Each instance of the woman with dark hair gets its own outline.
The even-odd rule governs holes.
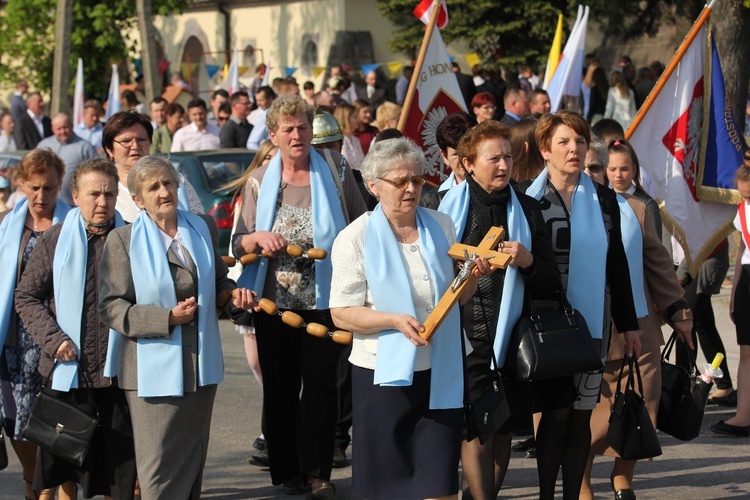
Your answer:
[[[537,119],[530,117],[525,117],[510,127],[510,135],[509,139],[511,146],[511,153],[513,160],[513,179],[517,182],[521,182],[536,177],[544,168],[544,160],[538,147],[536,142],[535,131],[537,123]]]
[[[556,259],[568,300],[583,316],[602,360],[606,362],[612,319],[623,336],[624,356],[640,355],[640,344],[637,319],[627,260],[621,236],[619,207],[615,194],[610,190],[594,183],[582,171],[590,140],[589,124],[578,114],[565,111],[542,116],[537,124],[536,139],[547,166],[533,182],[527,181],[520,186],[531,196],[542,202],[542,212],[556,251]],[[541,499],[554,498],[555,483],[561,466],[563,479],[563,497],[567,499],[578,498],[591,444],[590,416],[599,399],[602,372],[592,372],[534,382],[542,413],[536,436]]]
[[[132,222],[137,218],[141,210],[134,201],[127,188],[127,178],[132,166],[141,158],[149,155],[153,130],[150,120],[147,116],[133,111],[118,112],[110,118],[103,129],[102,146],[108,159],[116,165],[119,179],[116,208],[126,222]],[[178,192],[180,208],[197,213],[204,213],[203,207],[197,194],[186,178],[178,174],[180,181]]]
[[[589,124],[593,125],[604,117],[607,103],[607,98],[609,91],[609,84],[604,69],[597,65],[593,66],[589,68],[586,79],[586,83],[592,88],[588,113],[586,117]]]
[[[493,119],[494,114],[497,107],[495,97],[489,92],[479,92],[472,98],[471,105],[472,112],[478,123]]]
[[[116,380],[103,374],[107,351],[109,330],[101,321],[97,310],[99,265],[105,241],[112,230],[125,224],[115,209],[118,178],[115,166],[104,158],[84,161],[75,170],[70,180],[72,196],[77,208],[69,212],[63,223],[54,226],[40,237],[28,265],[29,269],[16,289],[16,308],[42,352],[39,370],[43,377],[52,379],[50,389],[54,390],[57,398],[62,399],[90,414],[98,413],[99,423],[82,466],[78,467],[46,451],[40,450],[35,484],[42,488],[50,488],[72,481],[81,485],[85,499],[100,494],[118,499],[133,498],[136,477],[135,458],[129,412],[123,391],[118,386]]]
[[[493,225],[504,227],[507,232],[498,250],[513,257],[509,267],[479,279],[477,292],[464,304],[462,311],[462,326],[472,346],[472,352],[466,355],[466,374],[469,394],[467,400],[473,403],[494,381],[492,368],[503,368],[513,327],[522,314],[526,289],[533,298],[559,296],[560,282],[552,248],[539,203],[530,197],[516,192],[510,185],[513,167],[509,127],[494,120],[488,120],[467,131],[459,143],[459,156],[466,174],[466,180],[446,193],[438,210],[450,215],[456,227],[457,241],[469,245],[479,245]],[[530,414],[529,384],[513,382],[512,374],[507,374],[503,381],[512,417],[483,444],[476,438],[463,441],[461,454],[464,476],[475,499],[496,499],[504,478],[510,457],[510,447],[513,431],[526,427]]]
[[[35,471],[37,452],[36,444],[23,440],[22,433],[27,423],[37,394],[41,388],[42,378],[38,371],[41,349],[35,342],[23,319],[16,314],[14,295],[17,285],[27,270],[32,251],[41,235],[55,224],[62,221],[71,208],[58,197],[66,167],[59,157],[49,150],[36,149],[25,154],[16,169],[14,182],[25,196],[13,209],[0,213],[0,330],[0,421],[21,464],[26,498],[37,498],[32,483]]]
[[[353,104],[355,109],[356,123],[356,127],[352,134],[359,140],[364,155],[367,154],[374,138],[376,137],[379,132],[377,128],[371,125],[372,119],[372,109],[369,103],[363,99],[356,99]],[[345,125],[340,123],[342,127]]]

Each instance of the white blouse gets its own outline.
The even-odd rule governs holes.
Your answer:
[[[331,256],[333,269],[331,293],[329,303],[329,308],[360,306],[376,309],[366,280],[364,262],[364,240],[366,225],[371,212],[367,212],[354,221],[337,236],[332,249]],[[399,244],[405,267],[409,273],[412,294],[417,320],[423,323],[435,307],[433,290],[435,285],[423,256],[424,251],[419,240],[412,244]],[[353,365],[369,369],[375,369],[379,333],[365,334],[354,332],[352,350],[349,360]],[[443,230],[451,246],[456,240],[454,224],[446,214],[430,211]],[[421,371],[429,369],[431,365],[431,345],[417,347],[415,371]]]
[[[116,203],[116,208],[125,222],[132,223],[139,215],[141,210],[132,198],[127,186],[118,181],[118,191]],[[197,214],[201,214],[205,213],[198,194],[186,178],[180,173],[180,182],[184,185],[186,192],[190,211]]]

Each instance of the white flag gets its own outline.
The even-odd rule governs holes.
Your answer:
[[[105,118],[105,120],[109,120],[110,117],[121,110],[120,98],[120,94],[119,90],[120,86],[119,81],[119,74],[117,64],[112,64],[112,76],[108,95],[107,108]]]
[[[82,58],[78,58],[78,63],[76,75],[76,80],[74,92],[73,122],[73,125],[75,126],[83,122],[84,102],[85,98],[84,96],[83,65]]]
[[[223,88],[228,92],[230,96],[236,92],[240,91],[239,74],[239,65],[238,50],[235,48],[233,52],[233,58],[228,69],[225,81],[224,80]]]
[[[589,7],[579,6],[576,22],[567,41],[558,65],[546,90],[550,96],[551,109],[553,113],[559,110],[565,95],[579,97],[581,85],[585,43],[589,13]]]

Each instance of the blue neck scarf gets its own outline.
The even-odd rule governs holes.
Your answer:
[[[56,319],[59,326],[72,341],[80,357],[81,345],[81,332],[88,249],[88,234],[85,227],[85,221],[80,215],[80,208],[69,210],[62,227],[55,251],[53,265],[53,286],[56,308]],[[78,387],[78,361],[59,361],[53,377],[52,389],[66,392]],[[118,211],[114,211],[114,228],[123,226],[124,222]]]
[[[17,272],[20,265],[19,256],[21,241],[28,212],[28,200],[24,199],[18,202],[10,213],[6,215],[0,227],[0,269],[4,270],[0,274],[0,351],[3,346],[10,327],[10,319],[14,300]],[[65,202],[58,198],[56,204],[53,216],[53,225],[63,220],[71,208]]]
[[[441,192],[449,190],[453,187],[454,187],[455,179],[455,174],[456,173],[452,172],[451,173],[448,177],[438,188],[438,192]]]
[[[203,386],[220,383],[223,379],[223,362],[216,304],[216,283],[214,255],[211,235],[205,223],[200,217],[189,212],[177,210],[178,231],[188,252],[194,261],[198,276],[198,385]],[[163,250],[163,245],[158,227],[144,209],[133,224],[130,248],[131,268],[137,303],[172,308],[177,304],[177,300],[167,255]],[[184,392],[183,379],[181,325],[174,325],[170,338],[138,338],[137,345],[138,397],[182,396]],[[117,346],[121,336],[111,329],[105,373],[106,377],[116,375]]]
[[[181,181],[178,185],[177,196],[178,194],[178,209],[185,211],[190,211],[190,207],[186,189],[184,184],[187,180],[181,177]]]
[[[314,148],[310,148],[310,185],[312,198],[313,240],[315,248],[321,248],[330,253],[335,237],[346,225],[338,191],[329,166]],[[271,161],[263,178],[258,197],[256,223],[256,231],[270,231],[273,227],[282,175],[281,155],[276,154]],[[318,310],[328,309],[332,270],[330,258],[314,260],[316,297],[316,306]],[[252,289],[261,297],[268,268],[268,259],[259,259],[258,263],[245,267],[238,281],[238,286]]]
[[[620,210],[621,218],[621,230],[623,245],[625,250],[628,263],[634,302],[638,318],[643,318],[649,315],[648,307],[645,295],[644,282],[643,259],[643,231],[635,213],[630,205],[624,197],[618,194],[617,199]]]
[[[365,272],[376,309],[383,312],[407,314],[416,317],[408,274],[397,240],[379,204],[369,218],[365,232]],[[459,310],[455,306],[445,319],[431,341],[432,357],[431,370],[430,409],[460,408],[463,404],[463,379],[460,343],[462,339]],[[386,386],[408,386],[412,384],[417,348],[398,330],[386,330],[379,333],[374,383]],[[453,260],[448,256],[449,244],[441,227],[425,208],[419,207],[417,211],[417,225],[424,258],[432,279],[434,300],[436,305],[454,278]]]
[[[515,266],[508,266],[505,271],[505,276],[501,301],[493,346],[496,357],[496,366],[503,367],[511,334],[514,326],[522,314],[525,290],[525,281]],[[470,200],[469,183],[464,181],[446,194],[440,205],[439,210],[449,215],[456,226],[457,238],[460,242],[465,230],[469,214]],[[518,241],[531,251],[532,247],[531,231],[521,205],[512,187],[509,187],[511,195],[507,207],[507,214],[508,228],[506,228],[508,241]]]
[[[601,339],[603,330],[606,275],[606,265],[608,249],[608,238],[595,185],[587,175],[581,173],[573,195],[570,213],[570,239],[569,268],[567,286],[567,298],[571,305],[581,313],[586,321],[593,338]],[[548,177],[548,170],[546,167],[527,190],[526,194],[540,200],[545,194]]]

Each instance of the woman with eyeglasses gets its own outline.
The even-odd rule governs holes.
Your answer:
[[[483,444],[474,436],[467,434],[462,444],[461,456],[464,478],[474,499],[496,499],[509,464],[513,431],[527,427],[531,411],[530,384],[512,381],[513,374],[504,373],[503,368],[512,330],[522,313],[526,293],[535,299],[559,296],[560,280],[549,235],[542,214],[540,203],[528,196],[516,192],[510,184],[514,163],[511,153],[510,128],[494,120],[488,120],[469,130],[458,144],[459,159],[466,173],[466,181],[447,192],[438,209],[450,215],[455,225],[458,241],[471,246],[479,245],[492,226],[500,226],[507,230],[498,251],[512,256],[510,266],[479,279],[477,290],[462,308],[462,327],[471,343],[472,351],[467,354],[465,364],[470,403],[476,401],[495,380],[493,371],[499,369],[512,416]]]
[[[429,342],[420,337],[424,322],[454,278],[454,265],[447,252],[456,239],[453,224],[447,215],[418,206],[425,168],[423,152],[409,139],[399,138],[376,143],[362,164],[362,174],[368,189],[380,201],[374,210],[361,216],[339,234],[332,250],[333,273],[330,304],[332,317],[337,326],[355,332],[350,360],[352,365],[353,453],[352,496],[359,498],[456,498],[459,487],[458,466],[463,420],[463,384],[460,316],[457,306],[449,314]],[[476,274],[492,271],[486,261],[480,261]],[[461,296],[468,297],[474,291],[470,286]]]
[[[132,167],[138,159],[149,155],[153,130],[149,117],[139,113],[130,111],[115,113],[108,121],[103,129],[102,146],[108,159],[116,165],[119,178],[116,208],[126,222],[133,222],[142,211],[133,200],[127,188],[127,177]],[[180,188],[178,189],[179,205],[181,209],[201,214],[205,212],[195,190],[184,176],[178,174],[180,179]]]
[[[471,102],[471,106],[473,113],[476,118],[478,123],[493,119],[496,108],[496,101],[494,96],[489,92],[480,92],[474,96]]]

